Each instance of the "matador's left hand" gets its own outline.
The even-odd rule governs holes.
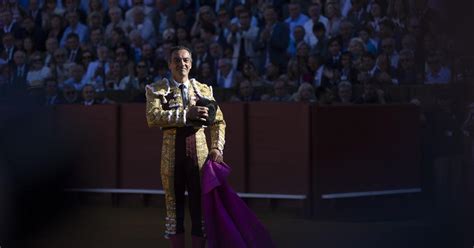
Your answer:
[[[211,149],[209,153],[209,157],[211,160],[216,162],[221,163],[223,162],[223,156],[220,150],[213,148],[215,149]]]

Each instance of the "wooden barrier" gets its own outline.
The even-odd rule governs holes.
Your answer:
[[[343,197],[358,196],[371,195],[395,193],[401,189],[401,193],[420,192],[420,146],[418,124],[418,111],[416,107],[411,105],[360,105],[348,107],[340,106],[316,107],[312,109],[313,127],[313,150],[313,185],[314,199]]]
[[[231,166],[232,170],[229,178],[229,182],[236,191],[241,192],[248,192],[246,180],[246,175],[248,172],[248,168],[246,165],[247,152],[246,151],[246,141],[247,137],[246,124],[246,107],[244,104],[232,103],[223,103],[219,105],[223,112],[226,123],[226,142],[224,152],[224,160]],[[210,138],[210,135],[206,136]]]
[[[120,188],[147,189],[162,189],[160,173],[161,146],[162,144],[162,131],[158,128],[149,128],[146,121],[145,114],[145,104],[122,104],[120,111],[120,155],[119,176]]]
[[[80,175],[78,175],[78,181],[76,187],[97,188],[104,188],[117,187],[117,169],[119,149],[117,145],[119,136],[118,129],[118,105],[102,105],[93,107],[77,105],[60,105],[55,110],[55,119],[57,131],[65,142],[77,145],[78,149],[77,156]]]
[[[296,196],[300,199],[312,199],[316,200],[369,195],[409,193],[418,192],[420,185],[420,146],[418,126],[418,109],[412,105],[368,105],[319,107],[296,103],[222,103],[221,107],[227,122],[227,140],[224,159],[233,169],[229,181],[238,192],[267,194],[269,198],[277,195]],[[84,142],[86,149],[77,156],[81,158],[82,181],[74,188],[141,190],[161,190],[160,169],[161,133],[160,128],[147,128],[143,104],[125,104],[87,107],[81,106],[59,106],[56,110],[58,131],[68,138],[68,142]]]
[[[249,162],[248,166],[249,170],[249,191],[254,192],[268,192],[286,194],[308,194],[310,184],[309,180],[310,158],[310,106],[305,104],[259,103],[250,103],[248,106],[248,150]]]

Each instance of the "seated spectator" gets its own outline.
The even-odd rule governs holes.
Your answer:
[[[216,83],[216,79],[212,72],[212,70],[211,65],[207,62],[205,62],[201,64],[200,69],[197,76],[197,80],[202,83],[213,86],[217,86]]]
[[[152,79],[150,74],[149,73],[149,68],[148,64],[144,61],[139,61],[136,66],[133,74],[127,76],[122,79],[117,87],[117,90],[135,89],[136,90],[143,91],[144,93],[146,85],[152,83]]]
[[[421,74],[417,72],[417,69],[415,65],[415,56],[413,51],[405,49],[400,52],[400,54],[399,65],[396,74],[397,79],[399,84],[402,85],[409,85],[418,84],[422,82],[423,78]]]
[[[335,101],[342,104],[350,104],[354,103],[353,95],[352,84],[348,81],[342,81],[338,84],[337,91],[337,96]]]
[[[297,92],[291,97],[292,101],[298,102],[315,103],[317,99],[316,98],[315,92],[313,87],[311,84],[307,83],[302,83],[299,87]]]
[[[138,31],[143,40],[147,41],[153,44],[156,42],[156,34],[152,23],[146,16],[146,14],[144,8],[140,6],[139,8],[138,6],[131,9],[132,13],[132,18],[130,22],[129,23],[130,27],[130,31],[133,30]]]
[[[81,91],[84,86],[88,83],[85,78],[84,75],[84,67],[80,64],[73,64],[70,69],[70,77],[65,81],[64,82],[65,85],[69,85],[73,87],[77,91]]]
[[[45,91],[44,89],[45,95],[45,105],[50,106],[60,104],[64,102],[64,101],[59,94],[58,90],[58,86],[57,82],[53,79],[47,79],[45,85]]]
[[[368,52],[375,55],[377,52],[377,42],[373,39],[371,35],[372,33],[370,28],[362,28],[358,33],[358,38],[361,38],[363,41]]]
[[[26,55],[24,51],[23,50],[19,50],[14,53],[13,58],[12,71],[10,81],[11,90],[16,91],[23,91],[23,90],[28,88],[27,79],[27,75],[30,69],[30,67],[27,63],[26,59]]]
[[[230,101],[249,102],[258,101],[261,99],[260,98],[255,91],[255,90],[251,82],[247,80],[244,80],[240,82],[238,89],[238,93],[230,98]]]
[[[80,42],[83,44],[87,41],[88,37],[88,27],[79,21],[79,13],[76,11],[71,11],[66,14],[66,18],[69,24],[66,28],[61,39],[60,44],[61,47],[64,47],[66,43],[67,36],[71,33],[76,33],[79,37]]]
[[[309,17],[301,12],[301,7],[300,3],[296,2],[293,2],[288,4],[288,10],[289,16],[285,21],[289,27],[290,31],[290,33],[293,33],[297,26],[303,28],[303,26],[309,19]]]
[[[237,73],[232,68],[232,61],[224,58],[219,60],[217,75],[217,83],[218,87],[227,89],[231,88],[235,88],[237,83],[236,79]]]
[[[366,46],[365,45],[362,39],[358,38],[352,38],[349,44],[348,52],[350,52],[352,59],[352,63],[356,68],[360,66],[361,60],[362,55],[367,52]]]
[[[328,19],[328,26],[327,35],[329,38],[337,36],[339,33],[340,25],[342,20],[341,19],[341,12],[339,7],[339,3],[331,2],[332,1],[327,1],[325,5],[325,12],[326,16]]]
[[[150,13],[149,15],[152,22],[154,26],[155,31],[157,34],[161,34],[167,28],[173,26],[174,13],[176,9],[172,5],[169,0],[156,0],[155,3],[154,7]],[[191,46],[186,46],[189,47]]]
[[[105,39],[107,40],[111,39],[112,35],[112,31],[116,28],[117,28],[121,29],[124,33],[127,32],[128,28],[128,24],[123,20],[122,15],[122,9],[118,7],[113,7],[108,10],[108,14],[110,19],[110,23],[106,26],[105,33]]]
[[[398,82],[394,75],[396,75],[395,68],[392,67],[389,60],[388,56],[385,54],[380,54],[377,58],[376,64],[376,68],[374,72],[373,77],[377,79],[377,80],[380,84],[385,85],[398,84]]]
[[[326,65],[325,65],[323,60],[321,56],[314,55],[310,55],[308,59],[308,66],[311,78],[309,82],[316,87],[323,86],[329,86],[331,85],[330,78],[329,79],[326,72],[327,70]],[[331,67],[327,69],[329,69],[334,68],[332,67]]]
[[[224,50],[222,45],[218,42],[211,42],[213,43],[209,44],[209,54],[210,58],[207,60],[209,64],[211,67],[212,72],[214,75],[218,68],[218,61],[222,58],[224,57]],[[236,64],[234,64],[235,58],[232,58],[233,68],[235,70],[239,70],[237,69],[241,67],[236,67],[235,68]]]
[[[340,64],[340,59],[342,46],[342,42],[340,38],[341,37],[333,37],[335,38],[331,38],[328,42],[328,50],[325,61],[326,65],[332,68],[337,68]]]
[[[110,69],[108,73],[106,75],[105,82],[106,82],[105,86],[107,90],[125,90],[126,88],[125,86],[120,84],[120,83],[127,71],[122,68],[121,67],[120,63],[116,61],[114,61],[110,63]]]
[[[288,102],[291,100],[291,96],[289,92],[289,88],[285,80],[279,79],[278,79],[273,82],[273,94],[268,94],[262,95],[261,100],[263,101],[284,102]]]
[[[143,60],[149,65],[153,65],[155,60],[156,59],[155,54],[153,47],[150,43],[147,42],[143,44],[141,49],[142,51],[141,61],[142,60]]]
[[[1,20],[4,28],[0,29],[0,36],[2,36],[6,34],[7,33],[12,33],[16,40],[17,39],[22,39],[24,36],[24,31],[22,27],[21,26],[21,22],[18,22],[14,17],[11,8],[3,8],[0,14],[0,18]]]
[[[66,43],[65,47],[69,53],[67,54],[68,60],[66,60],[70,63],[81,63],[82,49],[80,46],[79,36],[75,33],[69,33],[66,39]]]
[[[242,76],[245,79],[249,80],[254,87],[258,87],[263,85],[265,84],[263,78],[260,76],[258,71],[252,61],[248,60],[244,62],[241,68]]]
[[[311,70],[313,68],[309,62],[308,65],[308,69],[300,67],[299,63],[299,59],[293,58],[288,61],[288,62],[286,70],[289,80],[293,82],[297,85],[301,84],[303,82],[308,81],[312,81],[312,77]]]
[[[294,29],[291,36],[290,35],[289,45],[287,51],[289,57],[293,57],[296,56],[296,50],[297,44],[299,44],[301,42],[305,42],[304,37],[305,39],[305,30],[303,26],[297,25]]]
[[[331,89],[327,87],[321,86],[320,86],[316,88],[315,93],[315,94],[317,101],[318,104],[327,105],[333,104],[332,103],[334,99],[334,94],[333,94]]]
[[[94,60],[93,53],[89,50],[84,50],[81,55],[81,64],[85,67],[83,68],[88,68],[89,64]]]
[[[328,43],[329,41],[326,34],[326,26],[319,22],[317,24],[313,26],[313,33],[314,35],[317,39],[317,43],[311,47],[311,54],[319,55],[320,56],[324,57],[327,55]]]
[[[45,80],[50,77],[51,77],[51,71],[48,67],[44,65],[43,60],[40,53],[38,52],[34,54],[33,54],[31,58],[31,61],[30,68],[26,77],[26,80],[29,88],[43,88],[44,86]]]
[[[96,51],[97,48],[102,45],[105,45],[105,41],[104,37],[103,30],[102,28],[93,28],[95,29],[90,29],[90,37],[89,41],[85,47],[87,49],[92,51]]]
[[[350,21],[344,20],[342,22],[341,20],[339,35],[341,42],[341,51],[347,51],[349,46],[350,40],[352,39],[354,31],[354,26]]]
[[[136,11],[135,11],[137,8],[141,10],[139,11],[142,12],[145,18],[149,19],[150,18],[150,14],[153,13],[153,8],[149,6],[145,5],[143,0],[131,0],[132,4],[130,9],[126,11],[125,16],[125,21],[128,23],[132,23],[134,18],[134,14],[136,14]]]
[[[53,58],[50,65],[51,72],[53,77],[58,81],[60,89],[62,86],[64,82],[68,77],[69,79],[69,74],[68,70],[72,64],[71,63],[67,63],[67,53],[66,49],[62,48],[58,48],[60,49],[55,50],[53,56]]]
[[[84,86],[82,90],[82,97],[83,99],[82,104],[86,106],[90,106],[94,105],[99,104],[98,100],[96,98],[96,91],[93,85],[88,84]]]
[[[98,99],[96,94],[96,90],[93,84],[87,84],[83,87],[82,92],[82,99],[83,97],[82,105],[86,106],[90,106],[100,104],[109,104],[114,103],[106,98],[105,98],[102,100]]]
[[[361,63],[357,69],[361,72],[367,73],[370,77],[372,77],[377,69],[376,64],[376,59],[375,55],[372,54],[367,52],[368,53],[363,54],[362,56]],[[359,80],[358,80],[359,82],[361,81]]]
[[[187,47],[191,47],[191,41],[190,41],[188,32],[184,28],[180,27],[176,29],[177,46],[178,45]]]
[[[66,104],[75,104],[79,103],[78,98],[78,93],[74,87],[74,86],[67,84],[65,85],[64,86],[62,91],[63,93],[63,97],[64,101],[61,103]]]
[[[103,19],[102,12],[90,12],[87,18],[87,25],[89,29],[90,30],[99,29],[103,29]]]
[[[54,52],[58,49],[59,45],[58,40],[54,38],[48,38],[45,42],[46,51],[45,52],[44,64],[48,66],[51,66],[51,64],[54,59]]]
[[[390,67],[397,68],[399,61],[399,57],[398,53],[396,49],[396,44],[394,39],[392,38],[383,38],[381,42],[381,50],[382,54],[384,54],[389,57],[388,58],[390,63]]]
[[[307,36],[306,40],[309,40],[309,45],[313,47],[317,43],[317,39],[314,34],[313,32],[313,28],[317,23],[321,23],[325,25],[325,27],[326,31],[329,23],[329,21],[326,17],[321,14],[321,3],[319,2],[313,2],[308,8],[308,12],[310,19],[303,25],[306,31],[306,36]]]
[[[112,28],[111,34],[109,37],[105,36],[105,41],[107,45],[110,49],[115,50],[119,48],[120,47],[129,47],[129,43],[128,38],[126,34],[121,28],[117,27],[113,29]],[[139,32],[135,32],[137,36],[142,37],[137,33]]]
[[[279,78],[280,74],[279,67],[276,65],[272,63],[269,63],[266,67],[264,78],[267,84],[272,84],[273,81]],[[261,86],[263,85],[259,85],[257,86]],[[256,86],[258,85],[253,85]]]
[[[142,46],[145,42],[145,41],[137,30],[133,30],[129,33],[130,45],[130,50],[131,58],[132,58],[134,62],[138,62],[141,58],[142,54]]]
[[[1,56],[3,61],[8,63],[13,61],[14,54],[18,49],[18,48],[15,44],[15,39],[12,33],[7,33],[3,35],[2,39],[2,43]]]
[[[357,71],[354,67],[352,63],[352,56],[349,52],[345,52],[341,54],[341,58],[340,60],[341,64],[339,69],[340,81],[346,81],[346,80],[350,82],[357,83]],[[359,63],[359,67],[361,67],[362,60],[362,56]]]
[[[22,46],[27,58],[29,59],[32,54],[38,51],[34,42],[32,38],[33,37],[27,36],[25,37],[24,37],[22,42]]]
[[[362,95],[358,98],[356,99],[355,103],[360,104],[385,104],[386,102],[386,97],[384,91],[379,88],[375,79],[371,79],[367,82],[362,85],[364,86]]]
[[[109,71],[110,67],[109,58],[109,49],[105,46],[99,46],[97,49],[97,60],[90,63],[87,69],[87,71],[84,79],[86,83],[90,83],[94,84],[96,89],[100,91],[104,89],[104,85],[105,76]]]
[[[170,79],[171,78],[171,74],[168,69],[168,64],[165,59],[157,59],[154,64],[154,66],[152,76],[152,81],[155,82],[164,78]],[[214,80],[212,81],[200,81],[198,77],[199,82],[205,82],[203,83],[209,82],[211,82],[207,84],[215,84],[215,78],[213,73],[212,72],[209,76],[209,80]]]
[[[446,67],[441,64],[440,57],[438,53],[431,53],[427,58],[427,68],[425,80],[424,84],[446,84],[450,82],[451,78],[451,73],[450,69]]]

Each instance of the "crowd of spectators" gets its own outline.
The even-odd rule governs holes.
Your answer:
[[[360,103],[384,103],[391,98],[380,87],[386,85],[445,84],[453,80],[448,53],[449,43],[440,29],[442,18],[428,0],[314,0],[310,1],[254,0],[23,0],[1,0],[0,5],[0,97],[23,91],[32,95],[41,96],[46,104],[86,102],[87,92],[96,91],[96,97],[112,91],[133,92],[135,96],[130,101],[144,101],[144,89],[146,85],[169,76],[167,60],[171,46],[182,45],[190,47],[193,52],[192,77],[217,89],[224,89],[232,92],[230,97],[220,100],[241,101],[288,101]],[[358,96],[352,90],[358,84],[363,90]],[[101,98],[97,103],[110,102]]]

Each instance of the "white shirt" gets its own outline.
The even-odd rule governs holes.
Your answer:
[[[290,18],[292,17],[288,17],[285,21],[285,23],[287,23],[289,27],[291,36],[293,35],[294,28],[299,25],[304,26],[305,24],[309,19],[309,17],[303,14],[301,14],[295,19]]]
[[[30,70],[27,75],[27,82],[29,86],[34,87],[38,87],[42,86],[46,78],[50,77],[51,73],[50,69],[46,66],[44,66],[40,69],[38,70]]]
[[[183,91],[185,92],[182,92],[182,96],[187,98],[186,100],[189,105],[190,100],[189,95],[190,84],[189,80],[186,81],[182,83],[179,83],[173,79],[173,81],[176,87],[179,88],[181,87],[179,86],[183,84],[184,86]],[[183,100],[184,102],[184,99]]]
[[[305,39],[308,40],[309,40],[310,44],[308,44],[312,47],[316,45],[318,40],[314,34],[313,32],[313,28],[314,24],[312,19],[310,19],[304,24],[305,32]],[[320,16],[318,22],[320,22],[325,25],[326,30],[329,30],[328,26],[329,24],[329,20],[325,17],[321,15]]]
[[[219,87],[229,89],[227,88],[232,88],[234,85],[233,79],[234,71],[235,70],[231,70],[226,76],[224,74],[223,76],[220,70],[218,72],[218,83]]]
[[[314,85],[317,87],[321,86],[321,83],[324,70],[324,65],[321,65],[317,70],[315,73],[314,81]]]
[[[426,74],[425,84],[448,84],[451,78],[451,71],[446,67],[441,67],[440,71],[439,72],[435,74],[430,70],[427,71]]]

